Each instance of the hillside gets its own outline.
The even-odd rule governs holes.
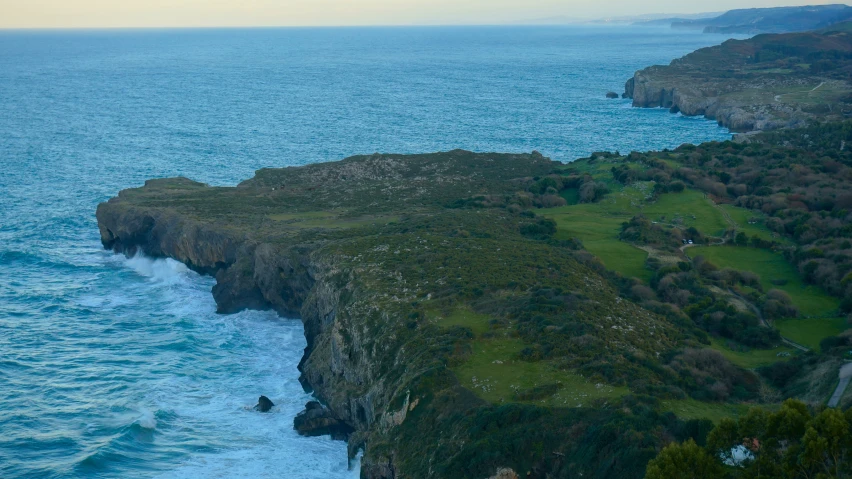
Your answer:
[[[800,32],[822,28],[852,19],[852,7],[842,4],[828,5],[743,9],[732,10],[714,18],[700,19],[672,19],[671,24],[672,28],[693,29],[699,29],[707,33],[745,34]]]
[[[729,40],[721,45],[702,49],[674,61],[669,66],[653,66],[638,72],[626,83],[624,97],[631,98],[636,107],[661,107],[690,116],[703,115],[735,131],[741,132],[803,126],[814,120],[825,121],[842,120],[852,114],[852,35],[848,31],[848,24],[842,24],[821,31],[800,33],[759,35],[747,40]]]
[[[221,312],[268,308],[303,319],[309,344],[300,366],[304,382],[329,408],[330,416],[351,428],[350,453],[364,448],[364,477],[489,477],[502,468],[530,472],[529,477],[641,477],[645,464],[668,439],[702,438],[714,420],[741,413],[747,405],[770,404],[791,395],[819,403],[831,393],[833,356],[805,354],[796,348],[816,350],[844,329],[839,309],[849,307],[829,294],[847,294],[849,261],[844,200],[827,201],[849,185],[849,153],[834,143],[852,140],[846,127],[798,136],[763,136],[752,147],[730,142],[627,157],[603,154],[565,166],[538,155],[477,154],[463,151],[414,156],[373,155],[295,168],[267,169],[235,188],[213,188],[185,179],[153,180],[99,206],[97,214],[104,246],[121,253],[173,257],[218,280],[213,293]],[[833,188],[789,193],[784,168],[832,172]],[[787,358],[803,362],[780,383],[752,371]],[[777,158],[774,174],[755,184],[745,166],[757,158]],[[781,206],[769,212],[756,199],[771,199]],[[829,274],[821,265],[828,256],[836,266]],[[813,374],[814,363],[829,373]],[[735,260],[764,257],[766,262]],[[694,252],[682,243],[693,239]]]

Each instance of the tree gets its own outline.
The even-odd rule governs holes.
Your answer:
[[[697,445],[692,438],[681,444],[673,443],[664,448],[656,458],[649,462],[646,472],[646,479],[715,479],[725,477],[725,473],[721,463],[712,457],[702,448]]]
[[[835,409],[824,409],[814,417],[806,404],[789,398],[776,412],[754,407],[744,416],[736,420],[725,418],[708,434],[706,447],[702,448],[690,442],[666,447],[647,467],[647,479],[665,479],[679,477],[732,477],[737,479],[766,478],[837,479],[852,478],[852,408],[843,413]]]

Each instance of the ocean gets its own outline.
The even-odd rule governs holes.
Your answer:
[[[663,29],[606,26],[602,27],[465,27],[48,31],[0,31],[0,459],[0,478],[358,478],[357,458],[349,465],[345,443],[297,436],[291,422],[310,396],[300,388],[296,367],[305,344],[301,322],[263,311],[217,316],[210,292],[213,282],[170,260],[117,256],[101,248],[94,212],[98,203],[154,177],[184,176],[214,185],[234,185],[260,168],[306,164],[377,152],[414,153],[462,148],[477,151],[525,152],[536,150],[556,160],[567,161],[598,151],[668,149],[686,142],[729,139],[731,134],[710,121],[631,107],[629,100],[606,100],[606,91],[623,92],[623,84],[638,68],[666,62],[727,37]],[[250,410],[261,393],[278,404],[270,415]]]

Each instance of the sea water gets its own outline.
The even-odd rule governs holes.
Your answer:
[[[170,260],[116,256],[101,249],[94,212],[98,203],[149,178],[181,175],[215,185],[233,185],[262,167],[297,165],[377,152],[417,153],[460,148],[478,151],[525,152],[535,150],[564,162],[601,150],[650,150],[730,137],[728,132],[709,121],[630,107],[630,101],[604,99],[607,90],[619,92],[635,70],[723,41],[725,37],[669,30],[620,27],[459,27],[435,28],[34,31],[0,32],[0,478],[209,478],[356,478],[357,464],[350,468],[345,443],[298,436],[292,429],[293,417],[310,397],[300,388],[296,367],[305,346],[301,322],[261,311],[217,316],[210,292],[213,282]],[[250,410],[261,393],[278,405],[269,415]]]

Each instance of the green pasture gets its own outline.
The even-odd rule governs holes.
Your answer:
[[[541,210],[541,214],[557,221],[557,239],[579,238],[586,249],[599,258],[607,268],[626,276],[639,278],[648,281],[651,272],[645,268],[646,252],[620,240],[618,236],[622,223],[629,221],[635,215],[642,214],[663,227],[677,227],[685,229],[692,226],[707,234],[718,236],[724,232],[728,224],[721,212],[702,193],[692,190],[662,195],[654,202],[646,201],[653,188],[652,181],[629,186],[612,193],[598,203],[572,204],[563,207]]]
[[[789,244],[789,240],[779,235],[773,234],[765,225],[766,216],[762,213],[731,205],[720,205],[729,216],[737,225],[737,230],[743,232],[750,238],[755,235],[766,241],[773,241],[784,244]],[[757,218],[758,224],[749,224],[750,218]]]
[[[789,294],[794,304],[800,311],[803,316],[821,316],[832,315],[838,310],[839,300],[829,295],[818,287],[805,285],[797,270],[779,254],[766,250],[748,247],[729,246],[691,247],[687,251],[690,257],[703,256],[714,264],[720,267],[754,272],[760,276],[762,287],[766,290],[775,288],[784,291]],[[772,284],[773,280],[787,282],[782,285]]]
[[[746,369],[755,369],[762,366],[766,366],[783,360],[791,355],[795,355],[798,350],[790,347],[780,346],[770,349],[761,349],[739,348],[733,349],[723,340],[717,339],[713,339],[711,345],[712,348],[718,351],[730,361],[735,364]]]
[[[834,336],[846,330],[848,326],[844,318],[813,318],[809,319],[787,319],[774,322],[776,327],[784,337],[788,337],[792,340],[817,351],[820,349],[819,345],[822,340],[830,336]]]
[[[708,419],[716,423],[725,418],[736,418],[747,413],[750,405],[743,404],[703,402],[690,398],[689,399],[673,400],[665,400],[661,401],[663,408],[674,413],[680,418],[685,420],[698,419]]]
[[[628,393],[628,388],[593,383],[578,375],[557,368],[550,361],[529,362],[517,360],[518,355],[525,346],[522,340],[506,336],[504,331],[495,331],[497,337],[483,339],[482,334],[490,330],[490,316],[476,313],[463,306],[445,314],[435,311],[428,313],[427,317],[440,327],[462,326],[470,329],[477,337],[471,341],[471,355],[460,365],[452,368],[461,384],[491,403],[514,402],[532,403],[556,407],[578,407],[588,405],[593,399],[618,397]],[[533,395],[542,388],[552,390],[533,399],[521,399],[526,396]]]
[[[515,359],[525,346],[520,339],[505,338],[477,339],[471,342],[472,350],[470,357],[462,364],[452,369],[462,384],[482,398],[492,403],[515,402],[526,402],[555,407],[576,407],[587,406],[594,399],[619,397],[629,392],[627,388],[593,383],[578,375],[557,368],[548,361],[528,362]],[[537,388],[555,386],[555,392],[545,397],[528,400],[519,400],[517,395],[531,392]]]

